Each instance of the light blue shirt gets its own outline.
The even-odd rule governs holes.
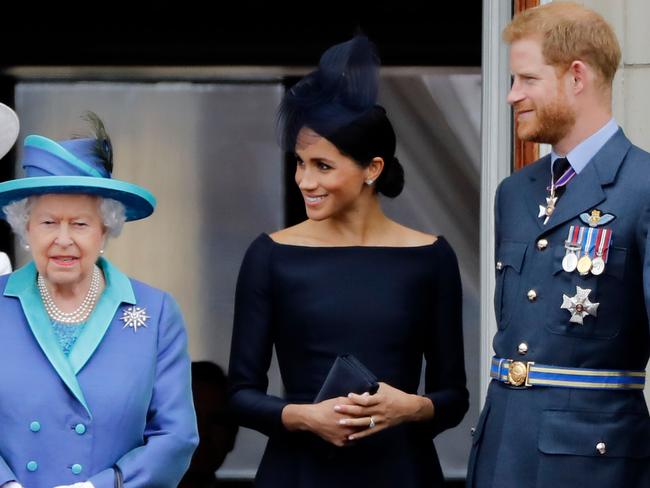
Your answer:
[[[614,118],[612,118],[602,127],[596,132],[580,143],[565,156],[569,161],[572,168],[579,174],[587,165],[590,161],[612,136],[617,132],[619,127]],[[551,152],[551,170],[553,163],[560,157],[553,149]]]

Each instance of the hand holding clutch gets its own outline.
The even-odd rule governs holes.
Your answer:
[[[342,396],[346,396],[350,393],[362,394],[367,392],[374,395],[379,387],[378,381],[374,374],[367,369],[357,358],[350,354],[346,354],[337,357],[332,366],[321,388],[314,401],[315,404],[328,399]]]

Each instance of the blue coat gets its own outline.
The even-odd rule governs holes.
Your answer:
[[[501,263],[496,272],[495,306],[498,330],[493,343],[497,357],[563,367],[643,371],[648,361],[650,348],[648,312],[650,301],[650,155],[631,144],[620,128],[569,185],[547,224],[538,215],[539,205],[543,203],[550,177],[550,156],[545,157],[504,180],[496,193],[496,262]],[[468,470],[468,486],[480,488],[578,487],[603,488],[646,488],[650,486],[650,421],[642,390],[593,390],[536,386],[518,389],[493,380],[473,438],[474,444]],[[570,225],[589,227],[579,216],[595,209],[615,217],[602,227],[613,230],[612,245],[604,273],[598,276],[564,272],[562,265]],[[599,303],[596,316],[586,316],[582,325],[570,322],[571,314],[561,307],[564,295],[576,296],[576,286],[591,290],[589,301]]]
[[[33,262],[0,280],[0,342],[2,349],[0,376],[0,485],[14,478],[27,488],[45,488],[89,480],[98,488],[112,488],[114,481],[112,466],[117,463],[123,472],[125,487],[176,487],[187,467],[198,439],[190,386],[190,366],[183,320],[179,308],[170,295],[128,278],[104,259],[100,259],[107,285],[91,317],[69,356],[65,356],[56,340],[36,286],[36,269]],[[144,308],[148,317],[144,327],[127,327],[121,317],[131,305]]]

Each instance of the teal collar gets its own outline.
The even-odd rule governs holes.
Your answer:
[[[51,326],[51,322],[43,305],[36,283],[37,270],[35,264],[31,262],[14,272],[8,279],[4,295],[19,298],[27,321],[39,345],[57,373],[90,415],[90,411],[76,376],[91,357],[101,342],[121,303],[136,304],[135,297],[130,280],[105,258],[100,258],[97,263],[102,270],[106,281],[106,286],[82,333],[76,343],[68,358],[66,358],[57,341]]]

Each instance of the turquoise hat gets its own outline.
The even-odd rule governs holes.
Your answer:
[[[112,178],[97,150],[98,143],[103,142],[94,138],[74,139],[57,142],[39,135],[30,135],[25,138],[22,165],[25,172],[25,177],[0,183],[0,208],[10,203],[30,196],[48,194],[88,194],[117,200],[125,206],[127,221],[142,219],[152,214],[156,205],[156,200],[152,193],[139,186]],[[110,142],[107,142],[106,150],[111,153]]]

